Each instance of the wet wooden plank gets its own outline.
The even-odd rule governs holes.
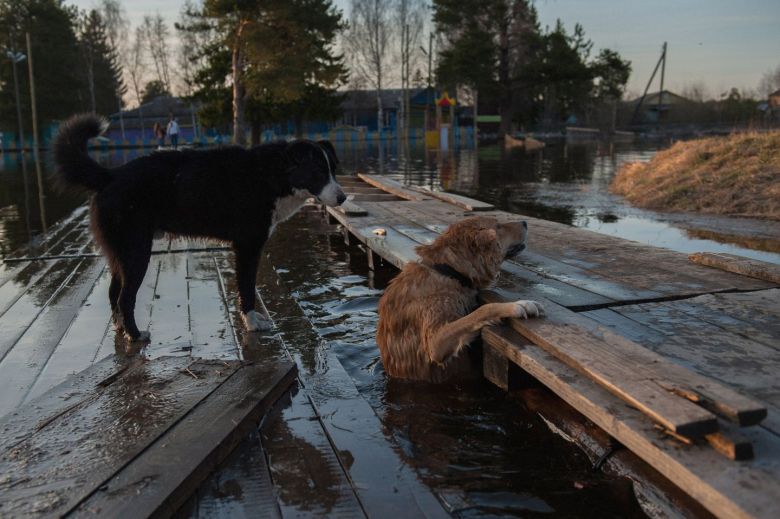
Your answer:
[[[366,513],[370,516],[445,517],[444,509],[432,492],[418,480],[417,476],[400,454],[398,447],[384,433],[384,427],[371,406],[362,396],[335,354],[330,351],[323,351],[314,360],[311,350],[291,353],[300,359],[302,384],[331,443]],[[306,336],[317,342],[320,336],[312,327],[308,319],[270,265],[261,263],[260,277],[266,281],[260,287],[270,310],[301,323],[296,329],[296,342],[306,341]],[[317,362],[319,368],[313,371],[309,362]]]
[[[150,343],[146,354],[153,356],[180,355],[190,355],[193,347],[190,324],[187,270],[188,258],[186,254],[167,254],[161,256],[160,267],[154,294],[153,306],[149,325]]]
[[[257,431],[253,431],[247,436],[204,483],[198,491],[193,513],[186,515],[194,519],[199,517],[207,519],[217,517],[272,519],[281,519],[282,515],[277,502],[264,451]]]
[[[544,302],[546,318],[525,320],[513,319],[509,320],[513,329],[567,364],[598,383],[625,401],[636,407],[668,429],[684,436],[694,437],[716,432],[717,424],[713,412],[742,425],[757,424],[767,416],[766,406],[720,383],[673,363],[654,352],[552,302]],[[508,297],[484,290],[480,298],[486,302],[506,301]]]
[[[446,202],[461,208],[467,211],[490,211],[496,209],[494,205],[461,195],[444,191],[435,191],[414,186],[407,186],[408,188],[426,195]]]
[[[349,200],[334,209],[348,216],[354,217],[365,216],[368,214],[367,211],[357,204],[350,200]]]
[[[365,182],[384,191],[406,200],[420,201],[432,198],[410,190],[400,183],[384,176],[378,175],[362,174],[362,173],[357,176]]]
[[[756,460],[736,463],[727,462],[707,444],[682,446],[670,438],[664,437],[642,413],[628,406],[604,388],[585,378],[556,358],[538,347],[532,346],[515,332],[504,327],[491,327],[483,331],[483,339],[551,389],[570,405],[622,443],[702,504],[716,516],[726,518],[773,518],[775,505],[780,496],[780,445],[775,437],[761,428],[744,429],[755,448]]]
[[[590,273],[580,268],[565,264],[540,255],[534,249],[534,240],[535,230],[531,229],[529,249],[514,259],[504,262],[502,269],[523,280],[522,285],[544,293],[549,298],[565,306],[584,308],[607,304],[614,301],[655,298],[662,297],[661,293],[645,289],[636,289],[619,283],[614,280]],[[431,232],[440,233],[457,218],[446,219],[428,214],[422,214],[408,202],[367,204],[371,211],[379,213],[383,210],[404,218],[409,222],[418,222]]]
[[[232,374],[230,364],[211,363],[209,370],[225,370],[228,374],[218,387],[199,403],[180,421],[176,423],[126,466],[103,485],[75,510],[75,516],[149,517],[154,516],[170,516],[183,505],[187,499],[216,467],[255,427],[271,406],[289,387],[295,379],[296,370],[293,362],[245,364]]]
[[[108,271],[104,268],[95,284],[79,309],[77,314],[45,364],[30,390],[25,398],[24,402],[28,402],[62,382],[70,375],[79,372],[89,366],[94,360],[99,347],[110,326],[111,313],[107,295],[111,277]]]
[[[308,383],[314,403],[330,438],[343,457],[347,455],[350,462],[346,467],[367,515],[375,517],[393,516],[400,517],[449,517],[431,492],[420,484],[411,470],[398,456],[393,447],[381,434],[382,426],[372,408],[359,393],[352,380],[334,354],[330,351],[327,355],[329,369],[328,376],[312,378]],[[374,430],[374,434],[366,433]]]
[[[710,253],[700,252],[689,256],[690,261],[702,265],[770,282],[776,284],[780,284],[780,266],[762,261],[724,253]]]
[[[741,362],[736,364],[724,363],[714,367],[707,361],[707,354],[701,352],[697,349],[683,346],[677,349],[678,356],[667,356],[664,352],[670,336],[626,317],[612,309],[601,309],[581,313],[580,315],[592,320],[652,350],[665,355],[665,358],[693,370],[699,374],[711,378],[729,386],[736,390],[761,401],[767,408],[767,416],[759,425],[780,436],[780,409],[761,398],[761,384],[757,391],[748,371],[743,370]]]
[[[32,435],[43,426],[92,397],[99,388],[109,385],[119,374],[144,362],[141,358],[111,356],[89,366],[85,369],[69,376],[60,384],[37,397],[26,406],[9,413],[0,419],[0,452],[4,452]]]
[[[230,368],[215,362],[194,361],[186,358],[166,358],[142,364],[123,373],[91,398],[46,424],[27,439],[0,454],[0,473],[9,475],[0,485],[3,497],[1,514],[14,516],[42,513],[50,515],[63,515],[100,487],[123,466],[134,458],[215,389],[237,366]]]
[[[733,293],[709,294],[689,299],[667,302],[665,306],[673,308],[686,315],[708,323],[719,329],[752,341],[761,343],[770,348],[780,350],[780,304],[776,304],[773,309],[772,302],[780,300],[780,289],[769,289],[771,290],[743,293]]]
[[[153,256],[151,260],[143,281],[137,294],[135,315],[137,324],[140,330],[149,330],[152,312],[156,301],[155,292],[161,266],[162,256]],[[109,355],[118,354],[137,353],[140,345],[134,345],[127,340],[124,335],[116,330],[113,319],[109,318],[106,328],[106,333],[101,341],[93,361],[98,361]],[[101,304],[110,312],[110,306],[107,291]]]
[[[369,202],[381,202],[396,201],[400,198],[390,193],[377,192],[379,193],[357,194],[351,195],[353,200],[360,203]]]
[[[777,403],[780,396],[780,388],[776,374],[780,355],[777,349],[734,335],[702,322],[686,314],[679,320],[673,318],[682,301],[659,304],[633,305],[586,312],[581,315],[610,327],[619,333],[673,361],[713,380],[719,381],[761,402],[767,407],[768,415],[760,424],[780,436],[780,407]]]
[[[0,317],[4,314],[7,310],[28,292],[42,282],[47,282],[49,277],[55,275],[62,267],[61,263],[74,256],[73,260],[82,258],[76,257],[92,246],[91,237],[87,231],[76,231],[71,232],[77,236],[73,237],[70,234],[64,238],[66,246],[73,251],[66,251],[62,258],[51,261],[35,261],[25,262],[24,267],[0,286]],[[58,246],[57,251],[63,250]]]
[[[280,401],[279,405],[267,418],[261,429],[262,444],[268,457],[268,465],[275,487],[278,504],[282,517],[315,516],[349,518],[366,517],[364,512],[340,460],[322,427],[317,415],[303,392],[299,391],[288,400]]]
[[[636,290],[647,291],[649,296],[653,297],[652,292],[660,293],[665,296],[696,295],[707,292],[731,290],[751,290],[774,288],[770,283],[730,273],[713,271],[693,264],[683,254],[549,221],[498,211],[488,211],[483,214],[494,216],[502,221],[525,219],[529,226],[529,249],[553,262],[563,263],[586,272],[585,277],[595,275]],[[448,224],[471,214],[452,205],[430,201],[426,203],[408,202],[408,207],[422,214],[439,218]],[[638,274],[636,266],[637,258],[642,258],[642,271]],[[536,240],[534,236],[544,236],[543,240]]]
[[[0,395],[0,416],[12,410],[23,401],[80,308],[83,301],[92,289],[103,270],[102,262],[96,259],[81,260],[41,309],[34,315],[34,319],[22,333],[11,335],[14,339],[7,352],[0,362],[0,380],[3,380],[5,390]]]
[[[232,331],[229,312],[221,293],[219,275],[212,253],[190,253],[187,258],[187,283],[190,329],[192,337],[192,355],[203,358],[240,359],[239,346]]]

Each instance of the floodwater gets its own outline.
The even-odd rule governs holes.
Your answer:
[[[399,454],[459,517],[523,516],[632,517],[642,515],[629,482],[592,471],[588,457],[551,431],[517,394],[504,392],[483,381],[439,385],[391,380],[384,374],[374,338],[377,319],[376,304],[393,271],[369,272],[363,251],[346,245],[337,229],[311,210],[303,212],[279,228],[267,247],[266,268],[259,285],[284,290],[301,310],[296,316],[280,307],[274,320],[305,378],[329,377],[331,357],[340,362],[398,447]],[[571,145],[552,143],[542,153],[530,155],[493,146],[436,153],[417,148],[399,151],[396,146],[339,149],[345,175],[359,171],[389,174],[400,180],[437,189],[448,189],[495,203],[498,207],[686,252],[703,250],[726,251],[780,263],[780,250],[769,224],[712,218],[684,218],[637,210],[607,192],[606,186],[619,163],[629,160],[647,160],[658,147],[654,145],[585,143]],[[54,195],[48,185],[44,185],[44,211],[40,208],[35,166],[28,157],[23,170],[19,156],[3,156],[0,170],[0,253],[5,257],[84,201],[84,194]],[[100,156],[104,163],[120,163],[134,156],[134,151]],[[301,332],[301,312],[318,340]],[[752,236],[737,236],[748,227]]]

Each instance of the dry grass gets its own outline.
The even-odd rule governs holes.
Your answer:
[[[611,191],[624,196],[635,205],[646,208],[673,211],[684,211],[754,217],[780,220],[780,130],[766,133],[741,133],[723,137],[716,137],[678,142],[668,149],[658,153],[648,163],[630,163],[621,168],[610,186]]]

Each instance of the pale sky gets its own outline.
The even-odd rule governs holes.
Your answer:
[[[780,65],[780,0],[535,0],[542,26],[552,26],[559,17],[570,31],[578,21],[583,26],[586,34],[594,43],[594,52],[606,47],[616,50],[634,66],[628,87],[630,92],[641,93],[659,56],[663,42],[668,41],[668,57],[666,71],[666,85],[670,90],[681,91],[685,85],[695,82],[703,82],[710,96],[715,96],[731,87],[755,89],[763,73]],[[126,11],[134,26],[146,14],[161,13],[171,24],[177,19],[184,0],[123,0]],[[96,5],[96,0],[67,0],[83,9]],[[347,12],[350,0],[335,0],[335,4]],[[651,90],[657,90],[657,80]]]

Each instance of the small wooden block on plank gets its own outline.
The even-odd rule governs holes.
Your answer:
[[[0,483],[0,515],[21,516],[39,513],[61,516],[74,511],[85,502],[102,504],[78,509],[79,513],[120,516],[112,512],[111,503],[100,498],[107,482],[117,481],[134,471],[128,487],[107,493],[113,502],[123,504],[128,497],[136,498],[140,485],[147,496],[142,514],[134,498],[131,515],[148,515],[156,510],[170,512],[185,501],[187,485],[200,483],[206,475],[204,471],[229,453],[219,445],[234,445],[246,431],[246,421],[257,418],[278,392],[288,387],[295,374],[294,365],[288,362],[275,364],[272,370],[234,362],[208,361],[183,357],[165,357],[120,368],[118,372],[101,379],[89,392],[83,384],[90,384],[116,360],[115,356],[87,370],[86,376],[67,381],[0,422],[0,430],[11,433],[13,441],[3,443],[0,453],[0,473],[7,475]],[[66,401],[69,396],[72,400],[64,407],[56,405],[58,399]],[[139,466],[147,466],[150,470],[142,475]],[[195,434],[197,441],[186,438],[186,433]]]
[[[422,201],[429,198],[422,195],[411,190],[402,184],[394,180],[382,176],[376,175],[362,174],[362,173],[357,176],[367,183],[389,193],[404,199],[412,201]]]
[[[732,254],[700,252],[689,255],[690,261],[702,265],[774,283],[780,284],[780,265],[770,263],[754,259],[747,258]]]
[[[714,412],[741,425],[752,425],[760,422],[767,414],[765,406],[715,381],[672,363],[661,356],[573,312],[550,301],[544,301],[546,318],[525,320],[511,319],[510,324],[516,331],[565,363],[601,385],[669,430],[686,437],[700,437],[717,431],[718,425]],[[494,292],[484,291],[479,295],[484,302],[500,302],[508,300]]]
[[[410,186],[408,188],[446,202],[461,208],[467,211],[491,211],[495,209],[495,206],[491,204],[457,194],[447,192],[435,191],[415,186]]]
[[[341,205],[335,208],[335,210],[347,216],[359,217],[368,215],[368,212],[360,206],[353,202],[348,200]]]

